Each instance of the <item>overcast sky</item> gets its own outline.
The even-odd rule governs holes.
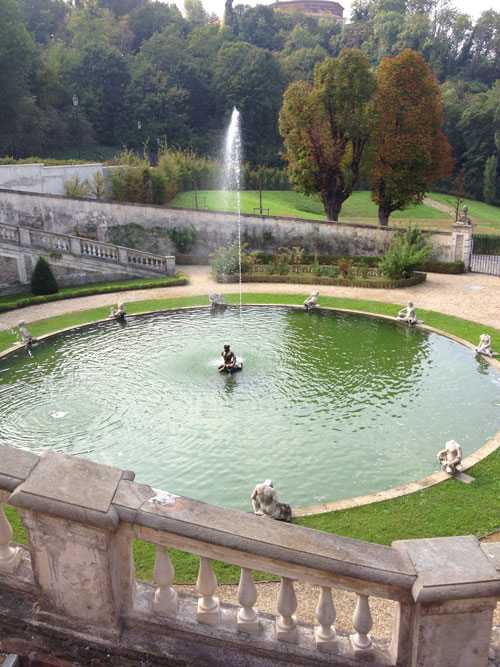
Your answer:
[[[489,9],[493,9],[495,4],[498,6],[498,0],[456,0],[451,3],[462,12],[470,15],[476,18],[484,11]],[[222,17],[224,9],[224,0],[201,0],[205,9],[209,14],[214,13],[220,17]],[[247,4],[253,6],[260,4],[272,4],[273,0],[233,0],[233,6],[240,4]],[[344,8],[344,17],[348,19],[350,15],[350,0],[337,0]],[[184,4],[183,0],[176,0],[175,2],[182,12]]]

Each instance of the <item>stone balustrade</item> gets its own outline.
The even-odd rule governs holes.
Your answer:
[[[500,544],[480,544],[474,536],[398,541],[389,548],[210,505],[133,482],[134,473],[49,451],[40,455],[0,445],[0,503],[17,507],[27,534],[29,549],[11,544],[12,532],[4,514],[0,510],[0,639],[8,646],[9,631],[23,625],[28,636],[41,635],[44,643],[68,642],[84,651],[103,641],[109,655],[141,659],[147,654],[170,660],[167,664],[227,665],[355,665],[375,664],[408,667],[486,667],[488,660],[493,610],[500,595]],[[198,598],[180,592],[172,585],[175,575],[168,549],[176,549],[196,555],[200,560],[197,584]],[[240,567],[239,608],[219,602],[213,559]],[[397,607],[392,638],[372,639],[370,601],[372,596],[394,600]],[[281,578],[275,617],[260,612],[252,569],[268,573]],[[153,585],[136,580],[131,548],[134,538],[157,545]],[[294,582],[298,580],[318,586],[315,627],[297,621]],[[336,612],[331,589],[350,590],[358,596],[350,635],[335,629]]]
[[[20,226],[11,225],[0,223],[0,240],[8,241],[25,246],[47,250],[54,252],[62,252],[86,258],[93,258],[128,265],[132,265],[161,273],[175,275],[175,256],[163,256],[88,239]]]

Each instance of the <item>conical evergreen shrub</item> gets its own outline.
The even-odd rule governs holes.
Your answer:
[[[58,292],[59,288],[58,284],[47,261],[43,257],[39,257],[32,274],[31,279],[31,292],[35,295],[44,295],[56,293]]]

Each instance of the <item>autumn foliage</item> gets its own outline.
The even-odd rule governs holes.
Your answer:
[[[369,114],[369,104],[376,87],[375,77],[370,68],[367,57],[362,51],[354,49],[344,49],[336,59],[327,58],[315,67],[313,85],[303,81],[293,82],[286,91],[279,119],[279,127],[286,150],[284,156],[288,163],[288,174],[293,187],[306,194],[320,193],[328,220],[337,220],[342,204],[351,194],[358,180],[362,156],[371,133],[371,120]]]
[[[447,176],[452,168],[451,147],[442,129],[442,109],[440,92],[438,84],[420,53],[407,49],[394,58],[386,57],[380,64],[378,74],[378,87],[374,97],[373,112],[373,162],[371,172],[372,200],[379,205],[379,223],[387,226],[390,213],[422,202],[426,193],[436,181]]]

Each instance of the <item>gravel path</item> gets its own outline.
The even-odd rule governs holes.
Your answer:
[[[469,273],[460,275],[428,274],[426,282],[409,289],[375,289],[332,286],[319,286],[321,305],[321,295],[362,299],[405,305],[408,300],[413,300],[418,309],[434,310],[479,322],[500,329],[500,277]],[[14,326],[23,318],[27,323],[54,316],[104,306],[111,306],[121,300],[125,303],[160,298],[206,294],[214,292],[237,293],[240,288],[236,285],[218,285],[211,276],[209,267],[189,266],[179,268],[188,276],[189,284],[185,286],[123,292],[84,297],[29,307],[0,314],[0,328]],[[391,601],[371,599],[370,604],[374,621],[372,635],[380,637],[391,636],[395,604]],[[319,587],[296,582],[295,586],[298,600],[297,616],[301,621],[314,622],[314,611],[319,595]],[[356,596],[351,592],[334,591],[337,612],[336,627],[351,631]],[[244,292],[291,294],[309,294],[313,286],[286,284],[268,284],[256,283],[243,285]],[[264,612],[275,613],[279,584],[274,582],[257,583],[259,597],[257,605]],[[217,592],[222,601],[237,603],[237,585],[220,585]],[[500,625],[500,615],[498,607],[493,618],[496,625]],[[194,586],[181,586],[182,591],[197,592]]]
[[[429,273],[426,282],[411,288],[399,289],[377,289],[334,286],[319,286],[320,295],[362,299],[405,305],[408,300],[413,300],[417,308],[437,311],[473,320],[500,329],[500,311],[497,305],[500,301],[500,277],[477,274],[447,275]],[[209,266],[180,266],[190,281],[188,285],[183,286],[121,292],[83,297],[33,306],[0,314],[0,323],[9,327],[16,326],[19,320],[24,319],[27,323],[54,316],[104,306],[111,306],[121,300],[125,303],[152,299],[207,294],[214,292],[236,293],[240,290],[238,285],[220,285],[211,277]],[[243,285],[243,291],[255,293],[308,294],[314,289],[314,285],[275,284],[255,283]]]

